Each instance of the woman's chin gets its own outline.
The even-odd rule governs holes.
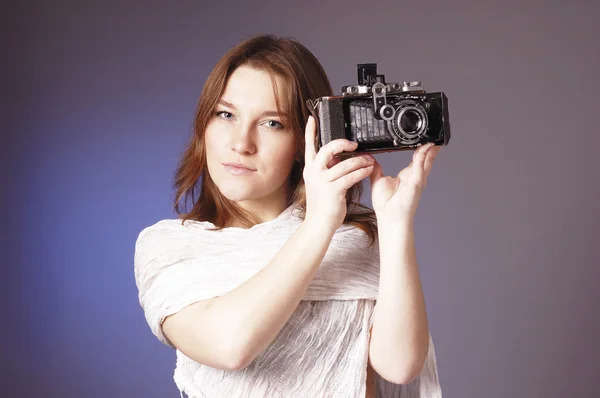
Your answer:
[[[259,202],[266,199],[271,199],[278,194],[278,190],[273,191],[265,189],[266,185],[264,184],[240,184],[239,182],[231,183],[226,182],[216,185],[223,196],[229,200],[237,203],[247,201],[257,201]]]
[[[220,189],[221,194],[230,201],[235,202],[241,202],[251,200],[259,199],[261,197],[257,193],[250,190],[242,190],[238,189]]]

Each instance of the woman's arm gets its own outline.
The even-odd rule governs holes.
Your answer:
[[[428,143],[415,150],[411,164],[399,172],[397,176],[384,176],[381,166],[377,163],[371,176],[372,203],[378,220],[380,257],[380,282],[376,310],[374,315],[370,345],[370,360],[373,367],[382,377],[397,384],[406,384],[419,375],[424,364],[429,348],[429,332],[425,305],[416,257],[414,238],[414,219],[419,202],[434,160],[440,150],[439,146]]]
[[[426,359],[429,342],[429,331],[425,305],[416,257],[414,239],[413,222],[410,218],[404,222],[396,223],[379,222],[380,274],[379,292],[373,322],[369,355],[372,366],[383,378],[397,384],[406,384],[419,375]]]
[[[334,158],[338,153],[356,151],[357,144],[344,139],[339,139],[329,142],[317,152],[315,147],[316,123],[310,116],[305,131],[305,164],[303,172],[306,194],[306,219],[271,261],[261,271],[237,288],[221,297],[193,305],[167,318],[163,324],[163,330],[171,342],[186,355],[198,362],[214,367],[228,369],[239,369],[245,367],[271,343],[291,316],[305,293],[312,278],[322,261],[335,231],[342,223],[346,215],[346,192],[353,185],[372,173],[374,159],[370,156],[357,156],[335,163]]]
[[[304,295],[329,246],[334,231],[324,225],[310,224],[306,220],[289,239],[271,261],[264,268],[243,284],[223,296],[193,304],[166,319],[163,324],[163,331],[174,345],[187,356],[200,363],[223,369],[240,369],[246,366],[271,343],[290,317]]]

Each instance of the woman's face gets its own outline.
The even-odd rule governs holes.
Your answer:
[[[292,133],[285,124],[285,119],[277,111],[274,89],[269,73],[246,66],[241,66],[234,71],[228,81],[225,90],[207,127],[205,134],[205,141],[208,172],[220,191],[225,197],[262,218],[261,213],[273,213],[270,218],[274,217],[286,207],[288,195],[288,177],[292,169],[297,150],[297,146]],[[280,90],[278,94],[279,98],[285,98],[281,89],[284,84],[283,78],[277,77],[277,86]]]

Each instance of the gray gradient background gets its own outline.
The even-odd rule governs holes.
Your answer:
[[[3,3],[1,17],[1,197],[2,311],[0,333],[1,397],[178,397],[171,377],[175,354],[152,337],[139,307],[132,271],[133,245],[140,229],[171,215],[171,177],[188,135],[196,101],[206,76],[224,51],[248,35],[265,32],[296,37],[319,57],[336,89],[356,80],[355,63],[376,61],[388,80],[421,80],[429,91],[445,91],[449,97],[453,139],[437,160],[419,210],[417,229],[418,255],[445,397],[600,397],[597,381],[600,375],[599,252],[600,193],[598,172],[600,68],[600,7],[597,2],[356,1],[256,2],[152,2],[24,1]],[[388,175],[409,163],[409,154],[379,155]]]

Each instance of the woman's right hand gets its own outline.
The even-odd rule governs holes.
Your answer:
[[[346,191],[355,184],[370,175],[373,171],[374,159],[371,155],[359,155],[340,161],[334,156],[343,152],[351,152],[357,149],[357,143],[346,139],[337,139],[321,147],[317,154],[315,147],[316,125],[314,118],[310,115],[305,130],[305,166],[303,172],[303,177],[305,182],[306,200],[306,215],[305,220],[324,227],[329,227],[333,233],[342,224],[347,212],[346,201]]]

